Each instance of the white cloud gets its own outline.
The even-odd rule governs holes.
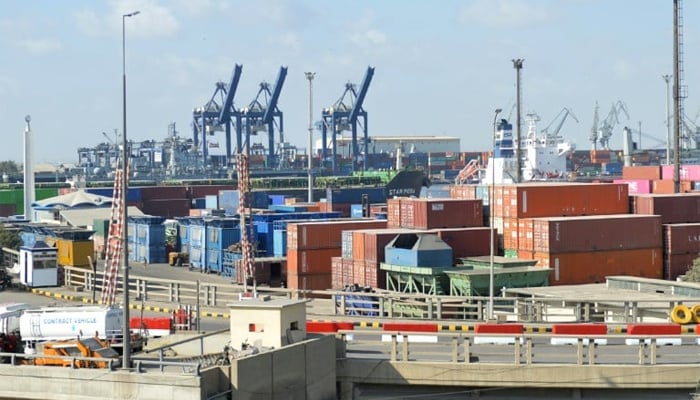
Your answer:
[[[352,21],[354,22],[352,26],[353,31],[350,35],[351,42],[362,47],[366,47],[381,46],[387,42],[387,35],[376,27],[375,15],[371,10],[362,16],[358,21]]]
[[[460,9],[457,15],[458,21],[463,24],[474,23],[492,27],[521,27],[540,24],[550,18],[546,9],[542,6],[538,6],[535,2],[522,0],[476,0]]]
[[[76,12],[74,16],[78,29],[87,35],[94,36],[107,35],[112,36],[115,31],[121,32],[123,15],[137,11],[139,14],[129,18],[128,24],[129,35],[133,37],[170,37],[179,32],[181,26],[171,8],[159,5],[155,0],[123,0],[123,1],[110,1],[110,10],[105,14],[101,15],[92,10],[87,9]],[[109,26],[109,30],[104,28]]]
[[[54,39],[24,39],[16,42],[16,45],[31,54],[38,55],[42,55],[52,53],[61,50],[62,46],[60,42]]]

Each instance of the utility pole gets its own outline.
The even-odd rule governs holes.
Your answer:
[[[679,21],[679,0],[674,0],[674,15],[673,30],[674,34],[673,53],[674,75],[673,73],[674,83],[673,89],[674,111],[674,193],[680,193],[680,188],[680,118],[682,118],[682,110],[680,90],[680,40],[679,36],[680,32]]]
[[[671,146],[671,136],[670,113],[670,106],[669,102],[670,96],[670,80],[672,77],[672,75],[667,74],[662,76],[662,77],[666,83],[666,113],[665,124],[667,128],[666,158],[666,165],[671,165],[671,156],[670,152]]]
[[[308,137],[309,144],[308,151],[308,200],[309,203],[313,202],[313,187],[312,164],[313,136],[313,80],[315,76],[315,72],[305,72],[305,75],[309,82],[309,123],[308,128],[309,132]]]
[[[521,144],[521,85],[520,81],[521,75],[521,70],[523,66],[524,59],[512,59],[513,65],[516,70],[516,141],[516,152],[517,168],[516,183],[520,183],[522,180],[522,167]]]

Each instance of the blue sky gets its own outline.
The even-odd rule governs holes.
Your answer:
[[[284,112],[285,139],[305,149],[308,130],[308,83],[303,72],[316,71],[314,83],[314,117],[320,119],[321,108],[329,106],[341,96],[346,82],[361,83],[368,65],[377,68],[365,102],[370,135],[444,135],[460,137],[463,150],[489,150],[493,110],[502,107],[507,117],[515,101],[515,71],[510,60],[523,57],[522,84],[523,112],[537,112],[542,129],[566,106],[579,120],[568,119],[560,133],[581,149],[591,148],[588,140],[596,100],[603,119],[615,101],[625,102],[631,120],[622,120],[611,140],[611,147],[622,147],[621,125],[642,126],[642,131],[660,140],[642,139],[642,146],[663,147],[666,85],[661,75],[672,73],[672,0],[469,0],[414,1],[410,0],[356,1],[277,0],[235,1],[210,0],[34,1],[0,0],[0,121],[4,143],[0,148],[0,160],[22,160],[24,116],[31,113],[36,163],[77,162],[77,148],[107,141],[101,133],[121,132],[122,80],[121,15],[137,9],[141,14],[127,20],[128,137],[133,140],[164,139],[170,122],[175,122],[181,136],[191,137],[192,109],[204,105],[214,93],[216,81],[228,81],[235,63],[244,65],[234,105],[243,107],[255,97],[261,81],[274,82],[282,64],[289,69],[278,107]],[[698,26],[692,24],[700,13],[700,3],[685,1],[684,56],[687,116],[694,120],[700,110]]]

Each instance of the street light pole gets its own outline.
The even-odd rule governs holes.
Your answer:
[[[670,151],[671,145],[671,131],[669,103],[670,93],[670,80],[673,76],[668,74],[662,76],[666,83],[666,118],[665,122],[667,129],[667,134],[666,157],[666,165],[671,165]]]
[[[131,343],[130,328],[129,297],[129,276],[128,253],[128,232],[127,225],[128,221],[127,202],[128,180],[128,160],[127,123],[126,92],[126,73],[125,50],[125,19],[139,14],[141,11],[135,11],[130,13],[122,15],[122,50],[123,72],[123,114],[122,147],[122,181],[121,204],[122,202],[121,238],[123,274],[123,329],[122,333],[123,339],[123,346],[122,348],[123,356],[122,369],[131,369]]]
[[[313,188],[312,165],[313,134],[313,80],[315,76],[315,72],[305,72],[305,75],[309,82],[309,124],[308,128],[309,132],[308,138],[309,142],[308,155],[308,201],[309,203],[313,202]]]
[[[495,191],[495,158],[496,136],[496,124],[498,115],[501,113],[502,109],[496,108],[493,121],[492,144],[491,175],[491,192],[489,196],[490,235],[490,245],[489,290],[489,300],[488,319],[492,320],[495,319],[494,308],[494,276],[495,238],[494,215]]]

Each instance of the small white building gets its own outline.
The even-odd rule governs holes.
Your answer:
[[[237,303],[229,304],[230,310],[230,330],[232,347],[236,348],[243,343],[259,347],[279,348],[286,345],[306,339],[306,300],[274,299],[267,297],[244,299]]]

